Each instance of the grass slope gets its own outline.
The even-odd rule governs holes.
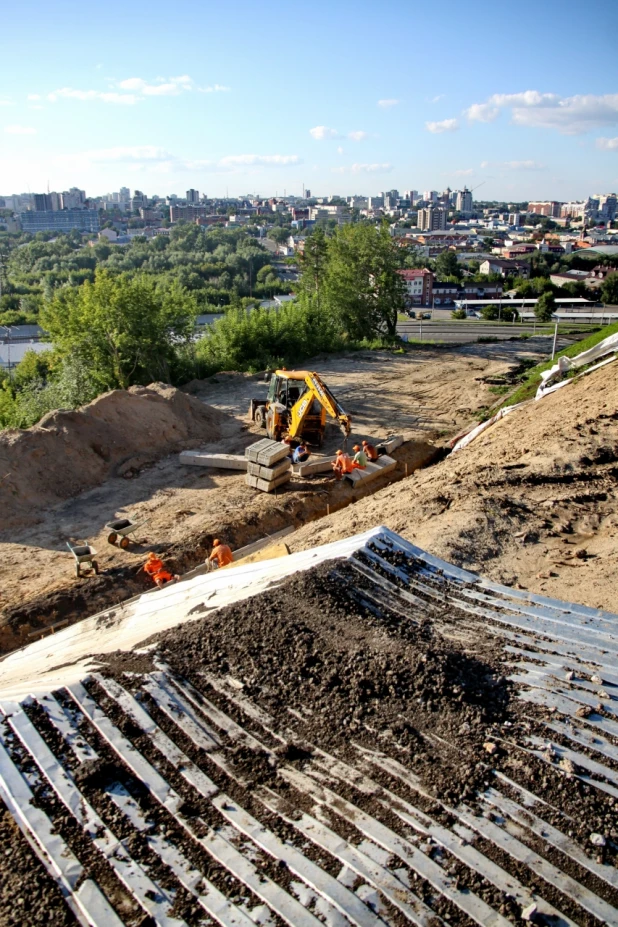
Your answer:
[[[554,365],[558,357],[562,356],[573,357],[586,351],[613,334],[618,333],[618,322],[602,328],[585,339],[575,343],[557,353],[554,360],[549,360],[530,369],[526,374],[520,387],[504,402],[503,406],[509,406],[533,398],[541,381],[541,373]]]

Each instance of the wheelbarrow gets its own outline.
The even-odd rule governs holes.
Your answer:
[[[73,545],[67,541],[66,543],[76,562],[76,577],[81,579],[81,564],[88,564],[97,576],[99,572],[99,567],[97,562],[94,558],[96,554],[95,548],[87,544],[81,545]]]
[[[130,535],[134,533],[140,527],[147,523],[148,519],[144,519],[141,521],[135,521],[129,518],[114,520],[104,526],[109,529],[110,533],[107,539],[110,544],[117,545],[123,549],[127,549],[131,542]]]

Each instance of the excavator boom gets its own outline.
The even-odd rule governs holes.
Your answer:
[[[297,381],[304,382],[306,389],[290,409],[290,422],[288,431],[291,437],[295,437],[302,433],[303,424],[309,413],[316,399],[328,415],[339,422],[342,431],[346,437],[351,433],[351,420],[336,398],[317,373],[310,371],[295,371],[277,370],[275,375],[291,381]]]

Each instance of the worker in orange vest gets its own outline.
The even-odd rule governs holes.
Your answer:
[[[215,562],[219,568],[226,566],[233,562],[233,554],[229,546],[221,543],[219,539],[214,539],[212,552],[208,558],[209,562]]]
[[[175,574],[171,574],[165,567],[163,561],[154,553],[150,551],[146,562],[142,568],[153,580],[156,586],[160,588],[172,582],[178,581],[179,576]]]
[[[353,468],[352,462],[348,454],[339,449],[336,452],[336,457],[332,464],[333,469],[337,480],[341,480],[345,474],[352,472]]]

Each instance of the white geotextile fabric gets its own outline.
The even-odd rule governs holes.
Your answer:
[[[548,370],[541,373],[541,383],[538,388],[535,399],[539,400],[547,393],[551,383],[558,375],[562,375],[570,371],[586,366],[594,361],[618,350],[618,332],[600,342],[588,350],[572,358],[561,356],[556,364]]]
[[[573,380],[566,380],[552,384],[553,379],[566,372],[584,367],[598,359],[618,351],[618,332],[584,352],[572,358],[563,356],[559,358],[557,363],[548,370],[541,373],[541,383],[535,396],[535,400],[541,399],[545,396],[569,384]],[[503,407],[492,417],[473,429],[456,443],[451,452],[454,453],[466,447],[488,428],[511,412],[528,404],[527,401],[511,406]]]

